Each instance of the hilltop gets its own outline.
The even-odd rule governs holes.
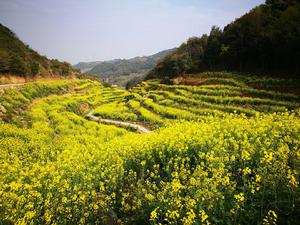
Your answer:
[[[241,17],[226,26],[223,30],[218,27],[213,26],[209,35],[204,34],[200,37],[191,37],[187,42],[182,44],[176,51],[166,57],[148,74],[147,79],[156,78],[161,78],[165,79],[177,77],[186,74],[193,74],[205,71],[219,71],[223,70],[230,71],[237,71],[241,73],[269,74],[278,76],[283,74],[287,77],[299,77],[300,73],[299,67],[300,49],[300,2],[296,0],[267,0],[266,3],[256,7]]]
[[[81,62],[73,66],[75,69],[79,69],[83,72],[93,75],[110,83],[117,84],[124,86],[128,81],[133,80],[142,80],[149,71],[154,68],[158,61],[162,59],[169,54],[175,51],[175,48],[159,52],[153,55],[147,56],[140,56],[128,59],[117,59],[106,61],[85,62]]]
[[[51,59],[51,60],[44,56],[42,56],[37,52],[32,49],[18,38],[15,33],[8,28],[1,24],[0,25],[0,74],[1,80],[6,79],[13,75],[23,77],[29,78],[33,78],[39,76],[45,77],[60,76],[68,76],[73,75],[78,72],[75,71],[69,63],[65,62],[61,62],[55,59]]]

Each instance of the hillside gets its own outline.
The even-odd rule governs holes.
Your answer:
[[[279,75],[289,77],[300,77],[300,71],[299,67],[300,49],[300,2],[296,0],[267,0],[266,3],[256,7],[246,14],[226,26],[223,30],[215,26],[211,30],[210,34],[197,37],[190,38],[187,42],[182,44],[178,49],[163,60],[148,74],[148,79],[155,78],[173,78],[180,75],[197,73],[203,71],[219,71],[221,70],[234,71],[262,74]]]
[[[300,207],[300,166],[300,95],[271,91],[277,87],[299,88],[294,80],[265,77],[250,77],[229,73],[208,73],[196,75],[201,78],[200,86],[162,84],[154,80],[144,82],[129,91],[105,87],[100,83],[89,80],[68,80],[43,83],[39,82],[0,91],[0,154],[1,158],[0,169],[0,220],[5,224],[129,224],[182,224],[298,224]],[[145,131],[136,130],[137,124]]]
[[[167,55],[176,50],[174,49],[170,49],[168,50],[162,51],[153,55],[148,56],[136,57],[129,59],[116,59],[108,61],[98,62],[86,62],[88,63],[81,62],[73,66],[74,68],[79,69],[83,72],[93,75],[110,83],[114,84],[118,84],[124,86],[130,80],[134,79],[140,80],[144,78],[145,74],[155,67],[158,61],[165,57]]]
[[[75,65],[73,65],[73,68],[78,69],[82,72],[84,73],[89,71],[95,67],[97,65],[101,63],[101,61],[96,61],[94,62],[80,62]]]
[[[61,62],[57,60],[50,60],[44,56],[42,56],[25,44],[8,28],[0,24],[0,76],[4,77],[14,75],[25,77],[46,76],[66,76],[74,74],[77,71],[74,71],[69,63],[65,62]]]

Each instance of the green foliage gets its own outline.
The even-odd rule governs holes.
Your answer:
[[[27,75],[29,73],[29,69],[28,66],[24,60],[20,56],[14,55],[13,55],[10,60],[9,71],[14,74],[23,75]]]
[[[31,74],[35,75],[39,73],[40,72],[40,68],[38,67],[40,67],[38,63],[37,62],[33,62],[32,64],[31,62]]]
[[[50,66],[52,74],[61,75],[61,76],[65,76],[69,75],[72,71],[72,67],[69,63],[65,62],[61,62],[56,59],[52,60],[50,60]]]
[[[156,67],[148,74],[147,78],[155,78],[158,74],[169,78],[172,78],[180,74],[192,73],[200,71],[203,69],[203,60],[202,60],[204,53],[204,49],[206,45],[207,40],[207,36],[205,35],[200,38],[195,37],[191,38],[185,43],[180,46],[176,51],[166,56],[163,60],[159,61]]]

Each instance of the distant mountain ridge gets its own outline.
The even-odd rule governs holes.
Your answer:
[[[65,62],[61,62],[55,59],[51,59],[51,60],[44,56],[42,56],[20,40],[10,29],[1,24],[0,25],[0,76],[4,77],[8,77],[12,75],[15,75],[23,77],[31,77],[42,76],[47,77],[54,76],[66,76],[73,75],[78,72],[76,72],[69,63]]]
[[[166,56],[170,54],[176,50],[176,48],[165,50],[149,56],[138,56],[133,58],[127,59],[115,59],[107,61],[82,62],[80,62],[72,67],[76,69],[80,69],[82,73],[83,72],[88,74],[93,75],[101,79],[103,79],[110,83],[117,83],[121,82],[124,86],[126,80],[129,80],[133,78],[139,78],[146,75],[150,70],[154,68],[157,63]]]
[[[101,63],[101,61],[96,61],[92,62],[80,62],[73,66],[75,69],[79,69],[80,71],[84,73],[89,71],[95,67],[97,65]]]

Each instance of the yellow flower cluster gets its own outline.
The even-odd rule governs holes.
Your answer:
[[[263,223],[261,224],[266,225],[276,225],[277,223],[277,215],[273,210],[269,210],[267,214],[263,220]]]
[[[243,202],[245,200],[244,193],[238,193],[240,194],[235,194],[234,197],[238,202]]]

